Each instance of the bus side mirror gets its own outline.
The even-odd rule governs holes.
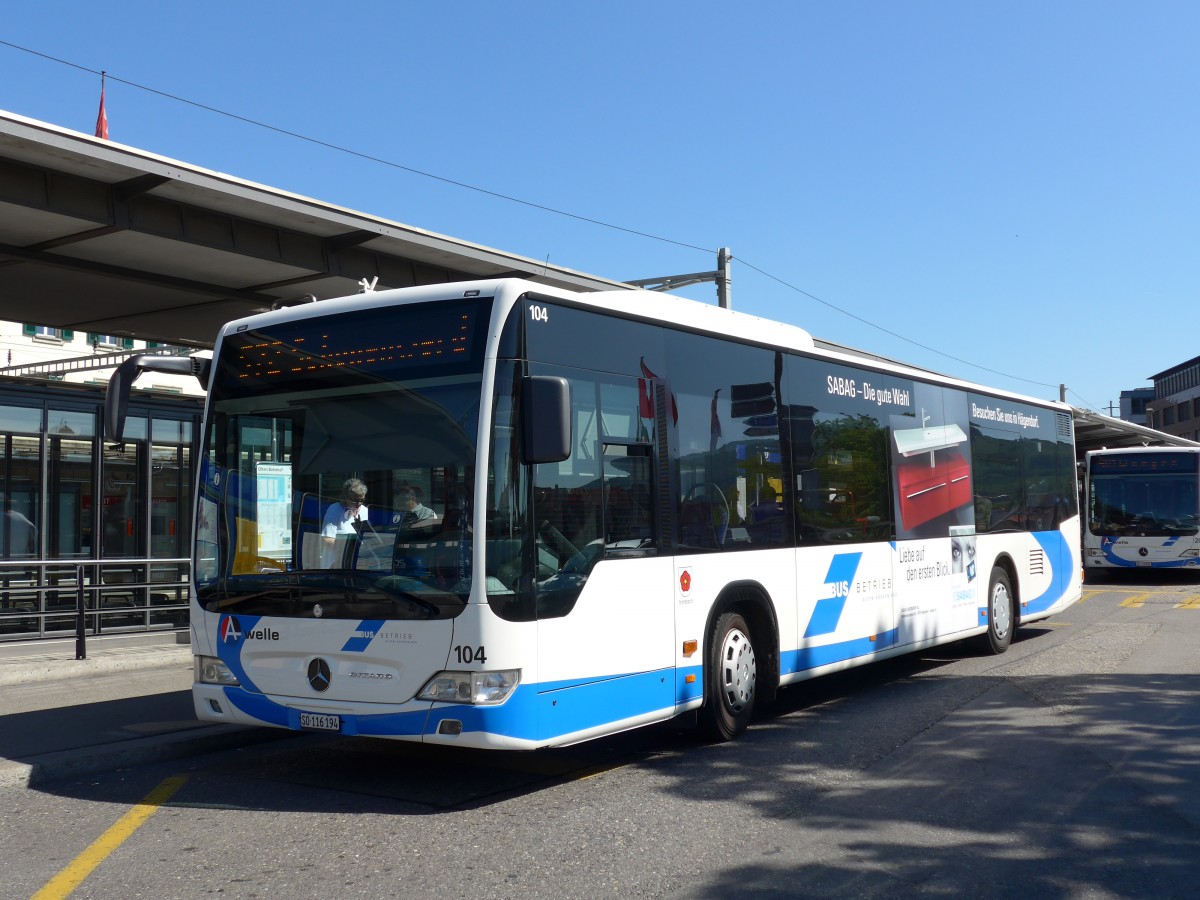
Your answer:
[[[570,385],[565,378],[554,376],[527,376],[522,384],[523,462],[530,464],[559,462],[571,457]]]
[[[104,415],[104,437],[115,444],[122,441],[130,394],[133,383],[142,372],[148,371],[192,375],[198,379],[203,387],[207,390],[211,365],[211,359],[199,357],[167,357],[151,354],[144,354],[131,357],[120,364],[110,378],[105,398]]]

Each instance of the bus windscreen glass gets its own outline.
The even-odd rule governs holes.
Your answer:
[[[477,441],[483,338],[491,306],[486,300],[459,304],[396,306],[304,319],[225,337],[215,369],[201,470],[197,531],[196,581],[199,601],[210,609],[260,615],[370,619],[446,617],[460,613],[470,588],[470,553],[466,531]]]
[[[1117,537],[1125,535],[1154,536],[1194,535],[1200,528],[1197,518],[1197,484],[1199,455],[1192,453],[1161,452],[1152,454],[1111,454],[1095,456],[1091,461],[1089,529],[1094,535]]]

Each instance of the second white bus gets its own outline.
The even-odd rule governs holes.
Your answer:
[[[1143,447],[1091,451],[1086,454],[1084,541],[1084,561],[1087,568],[1110,569],[1152,568],[1157,569],[1186,569],[1200,566],[1200,448]]]

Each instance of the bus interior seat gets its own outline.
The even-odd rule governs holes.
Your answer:
[[[684,546],[714,549],[719,547],[713,521],[712,505],[706,501],[688,500],[681,505],[679,530],[680,542]]]

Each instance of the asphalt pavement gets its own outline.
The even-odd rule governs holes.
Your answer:
[[[195,719],[190,692],[192,661],[186,631],[88,638],[85,659],[77,659],[75,639],[0,643],[0,786],[22,787],[120,769],[284,736],[288,732],[200,722]]]

